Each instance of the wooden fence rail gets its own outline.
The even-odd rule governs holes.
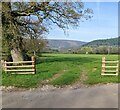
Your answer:
[[[102,76],[107,75],[113,75],[118,76],[119,70],[119,61],[106,61],[104,56],[103,58],[102,56],[102,70],[101,75],[104,75]],[[109,64],[111,65],[105,65],[107,64]],[[110,64],[114,64],[115,65],[112,65]],[[108,71],[108,69],[109,69],[109,70]]]
[[[10,72],[12,74],[35,74],[36,70],[35,65],[35,58],[33,55],[31,59],[33,60],[31,61],[25,61],[11,62],[7,62],[2,60],[1,62],[3,70],[6,72]]]

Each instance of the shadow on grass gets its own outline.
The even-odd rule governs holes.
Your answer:
[[[95,58],[83,57],[76,57],[78,58],[74,57],[60,57],[62,58],[58,57],[49,57],[47,58],[43,60],[43,59],[40,61],[38,61],[38,64],[42,63],[46,63],[59,62],[57,63],[62,62],[75,62],[78,63],[76,62],[86,63],[95,62],[99,60],[100,59]]]
[[[47,55],[43,55],[39,57],[48,57],[46,58],[51,57],[57,57],[55,56],[51,56]]]

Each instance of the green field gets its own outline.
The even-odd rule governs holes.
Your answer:
[[[5,73],[3,71],[2,80],[2,85],[7,86],[12,86],[26,88],[35,87],[39,87],[43,85],[48,84],[56,86],[58,86],[73,85],[77,83],[81,83],[87,85],[91,85],[100,83],[104,84],[109,83],[117,83],[118,81],[118,77],[114,76],[101,76],[101,60],[103,55],[88,55],[70,54],[44,54],[37,60],[37,64],[36,66],[37,70],[35,75],[21,75]],[[118,60],[118,55],[106,55],[106,58],[109,60]]]

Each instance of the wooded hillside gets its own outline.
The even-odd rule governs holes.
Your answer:
[[[107,39],[95,40],[88,43],[82,46],[96,47],[101,46],[118,46],[118,38],[110,38],[112,39]]]

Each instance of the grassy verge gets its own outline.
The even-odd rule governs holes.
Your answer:
[[[44,81],[48,80],[47,84],[57,85],[59,86],[68,85],[81,81],[82,79],[81,75],[85,73],[86,79],[83,83],[85,84],[89,84],[106,83],[117,83],[118,81],[118,77],[114,76],[105,76],[103,77],[99,74],[101,74],[101,59],[103,55],[87,55],[69,54],[44,54],[43,56],[39,58],[39,63],[36,65],[37,71],[35,75],[25,75],[9,74],[3,73],[2,78],[2,85],[7,86],[23,87],[24,88],[37,87],[42,85]],[[115,55],[109,55],[108,54],[107,59],[113,60],[117,60],[119,56]]]

